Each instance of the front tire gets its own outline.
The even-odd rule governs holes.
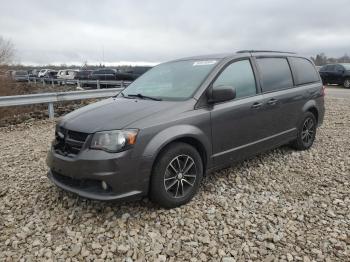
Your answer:
[[[317,122],[316,118],[314,114],[310,112],[306,112],[304,115],[303,121],[301,123],[298,129],[297,139],[292,142],[291,146],[297,150],[306,150],[310,148],[312,146],[316,136]]]
[[[343,83],[343,86],[346,88],[350,88],[350,78],[346,78]]]
[[[200,155],[196,149],[189,144],[177,142],[171,144],[161,153],[157,159],[154,167],[152,173],[150,189],[150,199],[154,202],[165,208],[173,208],[188,203],[198,191],[203,175],[203,162]]]

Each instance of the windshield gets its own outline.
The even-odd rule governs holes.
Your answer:
[[[127,87],[121,94],[125,96],[141,94],[143,96],[147,96],[164,100],[185,100],[191,97],[201,84],[215,65],[217,64],[217,60],[188,60],[184,61],[180,61],[161,64],[151,69],[144,74]]]
[[[345,67],[346,70],[350,70],[350,64],[340,64],[344,67]]]

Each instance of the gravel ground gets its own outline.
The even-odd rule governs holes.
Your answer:
[[[194,200],[185,206],[171,210],[161,209],[146,200],[127,204],[104,203],[86,200],[64,192],[51,185],[46,177],[45,157],[53,132],[54,124],[47,121],[35,121],[0,129],[0,261],[10,261],[18,259],[72,261],[82,260],[151,261],[243,261],[252,260],[275,261],[350,261],[350,105],[349,100],[333,100],[328,98],[325,124],[319,129],[315,146],[309,151],[297,152],[285,147],[258,156],[234,167],[217,172],[206,178]]]

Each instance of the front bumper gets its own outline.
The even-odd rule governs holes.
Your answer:
[[[151,171],[151,163],[146,159],[139,159],[133,158],[131,153],[128,151],[117,153],[108,153],[103,151],[86,149],[82,151],[74,157],[69,157],[58,154],[51,148],[47,157],[47,164],[50,169],[48,173],[48,178],[57,186],[65,190],[86,198],[97,200],[128,200],[139,199],[148,194],[149,179]],[[106,189],[101,186],[103,180],[108,186]]]

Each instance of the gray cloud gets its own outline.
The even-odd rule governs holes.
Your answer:
[[[175,1],[145,0],[65,1],[25,1],[13,0],[1,3],[0,34],[12,40],[16,46],[19,61],[27,63],[44,63],[99,62],[103,60],[107,62],[130,61],[160,62],[179,57],[197,54],[210,53],[233,52],[240,49],[269,49],[294,51],[307,55],[314,55],[320,52],[335,56],[340,56],[350,51],[350,32],[348,18],[350,2],[346,0],[322,1],[311,0],[307,1],[297,0],[234,1],[224,0],[220,1],[202,0],[193,1],[179,0]]]

